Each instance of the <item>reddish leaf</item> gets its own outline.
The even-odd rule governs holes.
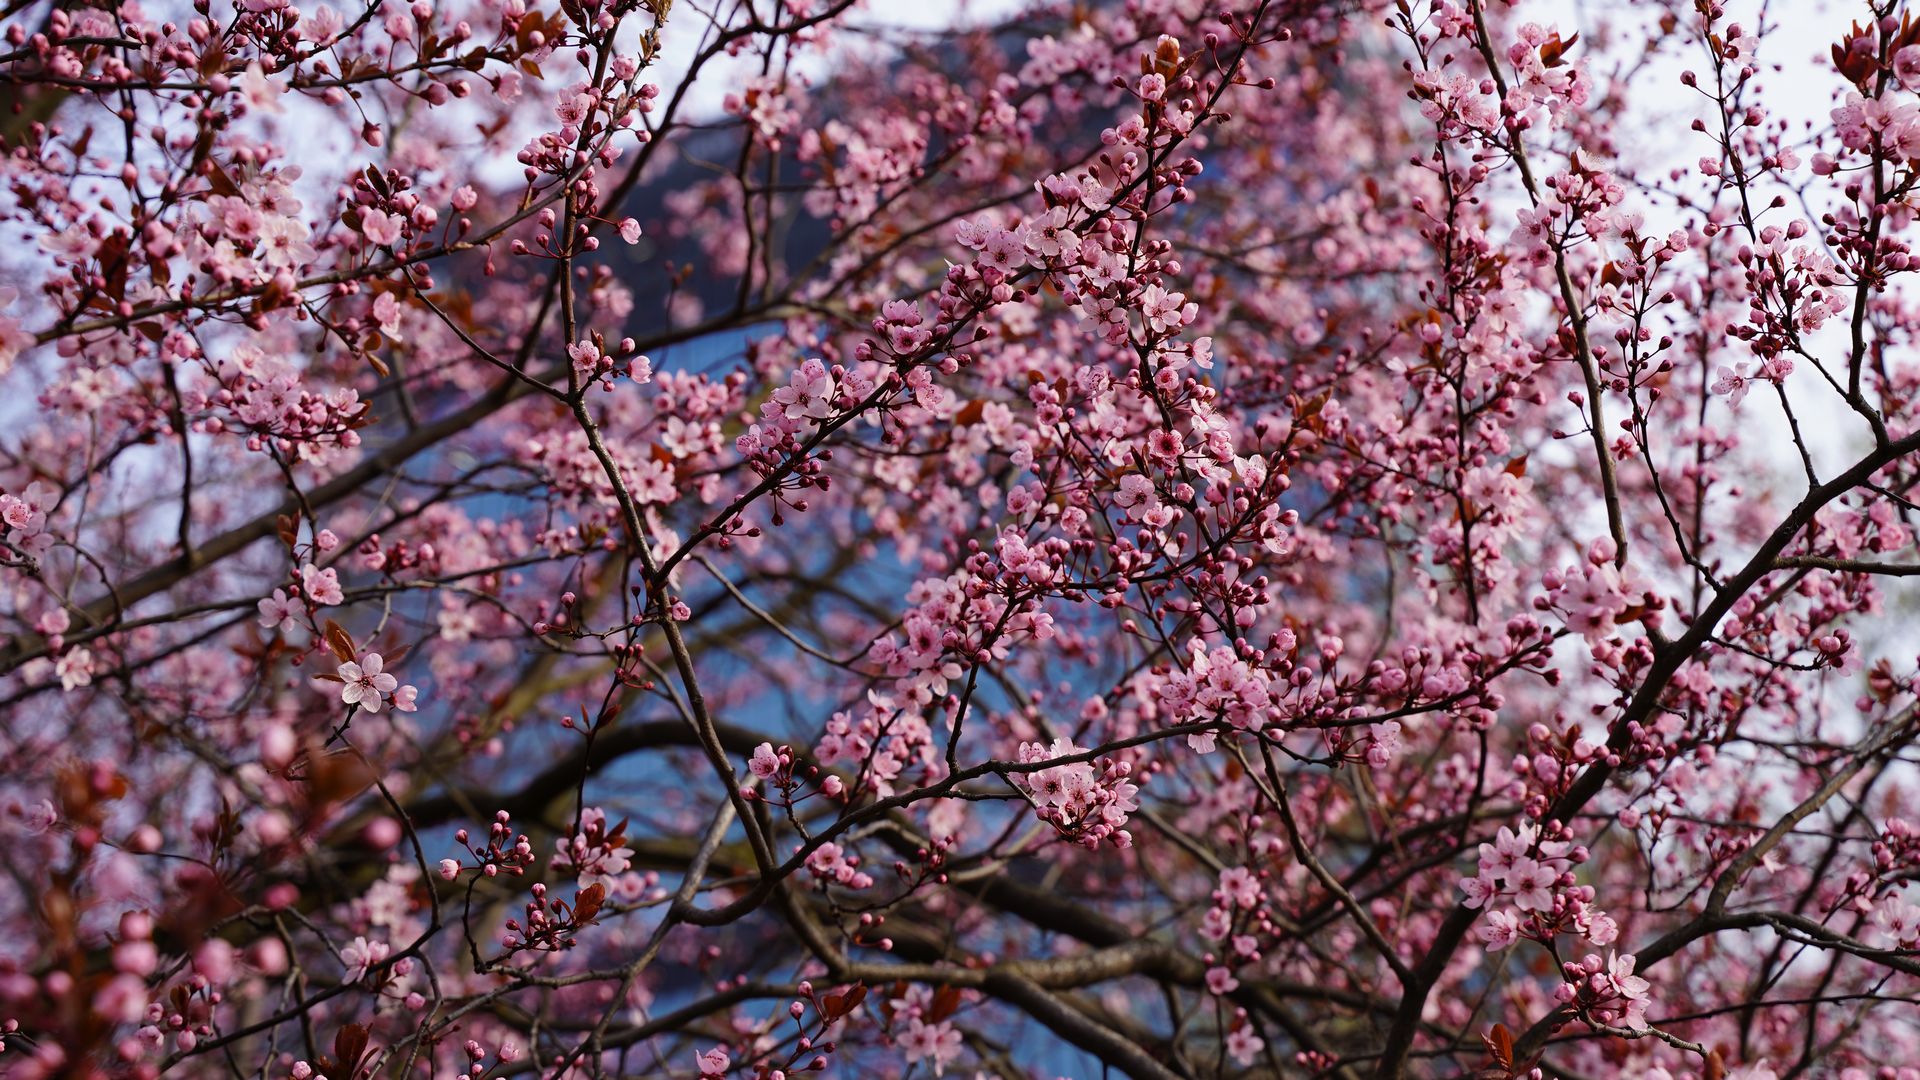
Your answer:
[[[575,927],[590,925],[594,922],[604,902],[606,891],[604,884],[595,883],[582,890],[575,897],[573,922]]]
[[[358,1074],[360,1064],[367,1051],[369,1038],[368,1029],[358,1024],[347,1024],[336,1033],[332,1055],[336,1068],[348,1079]]]
[[[1539,47],[1544,66],[1551,68],[1560,66],[1565,63],[1564,56],[1578,41],[1579,34],[1575,33],[1563,41],[1555,34]]]
[[[836,1021],[847,1015],[861,1003],[867,994],[867,988],[863,985],[857,985],[846,991],[830,993],[822,999],[822,1014],[828,1022]]]
[[[350,635],[334,621],[330,619],[324,624],[323,635],[329,648],[341,663],[352,661],[356,655],[355,645]]]
[[[961,991],[958,987],[950,985],[941,988],[936,992],[929,1011],[929,1023],[938,1023],[953,1015],[962,1001]]]
[[[868,988],[864,985],[857,985],[846,993],[842,1014],[843,1016],[851,1012],[863,1002],[868,993]]]
[[[1482,1040],[1493,1060],[1504,1069],[1511,1070],[1513,1066],[1513,1052],[1514,1046],[1512,1034],[1502,1023],[1495,1023],[1489,1032],[1482,1035]]]

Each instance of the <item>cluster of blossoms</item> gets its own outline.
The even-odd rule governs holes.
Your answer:
[[[1260,875],[1246,867],[1232,867],[1222,871],[1201,926],[1203,937],[1226,946],[1228,954],[1217,958],[1206,974],[1208,989],[1216,995],[1227,995],[1240,986],[1239,981],[1232,973],[1232,967],[1255,962],[1261,957],[1261,938],[1278,930],[1266,905],[1267,896]]]
[[[1615,563],[1617,548],[1611,539],[1601,538],[1589,545],[1584,565],[1570,566],[1543,574],[1542,581],[1547,593],[1536,601],[1536,608],[1561,612],[1567,627],[1594,642],[1614,636],[1622,623],[1636,618],[1645,619],[1659,604],[1658,596],[1622,577]]]
[[[867,889],[874,884],[874,878],[859,868],[861,861],[857,855],[853,855],[836,843],[830,842],[819,845],[806,857],[806,867],[816,880],[824,884],[833,884],[855,891]]]
[[[47,531],[47,511],[55,507],[57,491],[45,482],[34,481],[18,493],[0,493],[0,522],[7,526],[3,537],[11,555],[20,558],[38,558],[45,555],[54,543],[55,536]]]
[[[1772,1069],[1858,1080],[1920,1048],[1896,1001],[1913,996],[1920,835],[1903,822],[1920,666],[1902,635],[1919,475],[1920,26],[1878,4],[1858,26],[1797,10],[1735,25],[1719,3],[1628,5],[1550,26],[1539,3],[1134,0],[1047,6],[940,32],[870,27],[842,0],[763,5],[426,0],[369,9],[210,0],[187,9],[28,7],[0,18],[0,227],[10,235],[0,327],[0,835],[15,872],[0,878],[0,1039],[11,1075],[360,1077],[418,1070],[468,1079],[615,1072],[649,1059],[710,1079],[1032,1070],[1034,1047],[1074,1045],[1117,1074],[1774,1076]],[[1812,113],[1767,86],[1782,18],[1836,42]]]
[[[884,797],[894,792],[903,775],[911,768],[932,769],[938,759],[932,729],[919,714],[874,704],[857,712],[837,712],[825,723],[815,754],[821,766],[849,765],[856,769],[855,790],[870,790]],[[822,782],[829,794],[838,794],[840,779],[831,775]]]
[[[1205,641],[1196,637],[1190,644],[1190,658],[1182,668],[1169,673],[1159,687],[1160,700],[1171,722],[1223,720],[1237,730],[1258,732],[1283,718],[1271,696],[1269,673],[1244,661],[1231,646],[1209,649]],[[1217,745],[1215,732],[1205,731],[1188,736],[1188,745],[1199,753],[1212,753]],[[1290,652],[1294,643],[1288,633],[1277,646],[1281,652]]]
[[[1480,844],[1478,873],[1460,881],[1466,907],[1487,910],[1486,940],[1489,951],[1505,949],[1522,936],[1548,941],[1561,930],[1575,932],[1598,946],[1611,945],[1620,932],[1614,920],[1592,906],[1594,889],[1576,884],[1570,867],[1586,860],[1590,853],[1568,841],[1544,839],[1535,825],[1524,824],[1516,831],[1502,825],[1493,843]]]
[[[1091,849],[1107,843],[1123,849],[1132,846],[1133,836],[1125,827],[1130,814],[1139,809],[1139,786],[1131,779],[1132,767],[1128,761],[1107,758],[1102,764],[1094,760],[1072,761],[1015,774],[1014,781],[1027,795],[1040,819],[1048,823],[1064,837]],[[1039,765],[1087,754],[1070,739],[1061,736],[1048,744],[1021,743],[1015,760],[1022,765]]]
[[[616,895],[624,895],[626,899],[636,899],[645,886],[640,875],[629,873],[632,863],[633,850],[625,845],[625,821],[609,828],[605,811],[596,806],[581,810],[579,830],[573,837],[560,840],[552,862],[556,870],[571,871],[581,888],[599,885]]]
[[[785,456],[799,452],[801,440],[820,423],[852,404],[852,393],[843,394],[839,379],[850,374],[837,365],[831,372],[819,358],[811,358],[802,363],[785,386],[777,388],[761,408],[760,421],[735,440],[735,449],[748,459],[762,463],[762,472],[769,472],[778,467]],[[848,391],[862,384],[856,376],[849,379]]]
[[[965,1039],[949,1017],[968,996],[977,1000],[977,995],[936,993],[926,986],[908,986],[903,995],[887,1002],[898,1044],[909,1064],[926,1062],[939,1077],[958,1059]]]
[[[1637,959],[1631,954],[1610,954],[1604,961],[1598,954],[1587,954],[1582,961],[1563,963],[1565,981],[1555,992],[1561,1002],[1573,1005],[1597,1023],[1642,1032],[1648,1027],[1647,1010],[1652,1004],[1649,994],[1650,982],[1634,974]]]
[[[212,384],[194,383],[183,392],[184,406],[201,417],[196,426],[211,435],[226,432],[245,435],[248,449],[273,452],[303,463],[321,465],[360,445],[359,429],[365,426],[371,408],[352,387],[340,387],[321,394],[302,386],[298,370],[283,359],[267,355],[260,350],[241,345],[217,363],[202,362]]]

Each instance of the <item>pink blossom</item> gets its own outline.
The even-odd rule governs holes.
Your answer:
[[[402,237],[403,218],[375,209],[368,209],[361,214],[361,231],[372,244],[387,246],[398,244]]]
[[[723,1047],[715,1047],[696,1055],[696,1066],[702,1078],[723,1078],[730,1067],[730,1058]]]
[[[931,1061],[935,1075],[944,1075],[945,1068],[960,1055],[964,1037],[949,1023],[927,1024],[918,1019],[910,1019],[906,1033],[899,1040],[907,1062]]]
[[[1226,967],[1215,966],[1208,969],[1206,973],[1206,981],[1209,992],[1217,996],[1223,996],[1238,988],[1239,982]]]
[[[600,351],[595,342],[582,340],[568,345],[567,351],[575,370],[583,375],[592,375],[598,368],[602,359]]]
[[[1234,1028],[1228,1035],[1226,1042],[1226,1049],[1237,1065],[1243,1068],[1252,1067],[1266,1044],[1249,1024]]]
[[[1505,876],[1507,888],[1512,892],[1515,905],[1522,911],[1540,911],[1549,909],[1552,904],[1552,895],[1558,876],[1554,870],[1530,858],[1523,858],[1516,860]]]
[[[343,604],[345,598],[335,570],[330,567],[322,569],[310,563],[300,566],[302,592],[308,600],[317,605],[324,606]]]
[[[287,92],[287,87],[275,80],[269,79],[258,62],[250,63],[240,80],[240,87],[243,98],[250,107],[258,111],[276,113],[284,111],[278,100],[279,96]]]
[[[763,780],[770,780],[781,770],[780,759],[770,743],[761,743],[755,750],[749,763],[751,774]]]
[[[808,359],[794,374],[788,385],[774,390],[771,400],[780,407],[785,418],[791,421],[813,421],[825,418],[831,414],[831,399],[835,388],[833,380],[820,359]]]
[[[1458,885],[1465,894],[1464,905],[1470,908],[1480,908],[1499,892],[1498,884],[1492,877],[1484,872],[1478,875],[1461,879]]]
[[[296,601],[289,598],[284,589],[276,588],[271,596],[258,601],[259,623],[262,627],[277,630],[284,633],[297,628],[300,619],[305,613],[304,608]]]
[[[364,936],[359,936],[341,950],[341,960],[345,967],[343,981],[350,984],[359,982],[367,976],[371,970],[384,962],[390,954],[390,947],[386,942],[370,941]]]
[[[1745,395],[1750,384],[1750,378],[1745,365],[1740,365],[1738,369],[1722,365],[1718,370],[1718,375],[1711,387],[1713,394],[1727,396],[1730,405],[1737,407]]]
[[[1488,951],[1502,951],[1512,946],[1518,939],[1521,927],[1520,920],[1513,912],[1502,910],[1489,911],[1484,937]]]
[[[383,659],[379,653],[365,653],[355,661],[342,662],[336,670],[343,684],[340,694],[342,702],[349,706],[356,706],[367,713],[377,713],[383,705],[383,696],[394,692],[398,684],[393,676],[383,671]]]
[[[1218,894],[1223,900],[1243,909],[1252,909],[1260,903],[1261,889],[1258,878],[1245,867],[1232,867],[1221,872]]]
[[[95,658],[89,649],[81,648],[72,648],[63,653],[56,663],[56,672],[63,690],[70,691],[89,686],[93,680]]]

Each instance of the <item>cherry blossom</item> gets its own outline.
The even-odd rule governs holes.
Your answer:
[[[843,0],[711,5],[459,0],[383,5],[213,0],[195,5],[25,5],[0,17],[0,381],[0,828],[9,858],[1,899],[0,1036],[11,1076],[586,1077],[648,1069],[709,1078],[1030,1073],[1131,1076],[1892,1076],[1918,1057],[1913,743],[1920,734],[1920,653],[1911,636],[1920,471],[1920,22],[1901,6],[1296,0],[1036,0],[912,13]]]
[[[949,1023],[927,1024],[917,1019],[908,1021],[908,1029],[899,1040],[907,1062],[929,1061],[935,1075],[944,1075],[946,1069],[960,1054],[964,1037]]]
[[[346,969],[342,980],[348,983],[357,983],[366,977],[372,968],[384,962],[390,954],[390,947],[385,942],[370,941],[364,936],[359,936],[341,950],[341,959]]]
[[[337,672],[343,684],[340,693],[342,702],[370,713],[378,713],[386,697],[394,693],[398,686],[396,678],[383,670],[383,660],[379,653],[366,653],[356,661],[340,662]]]

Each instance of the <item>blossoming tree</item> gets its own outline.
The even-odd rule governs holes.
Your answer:
[[[1584,26],[1493,0],[1140,0],[959,11],[949,29],[903,29],[895,5],[834,0],[146,0],[13,0],[0,8],[0,835],[0,1067],[11,1077],[669,1076],[1908,1077],[1920,1075],[1920,831],[1911,825],[1920,680],[1910,622],[1919,472],[1920,27],[1889,0],[1821,19],[1821,65],[1776,80],[1809,42],[1712,0],[1583,5]]]

